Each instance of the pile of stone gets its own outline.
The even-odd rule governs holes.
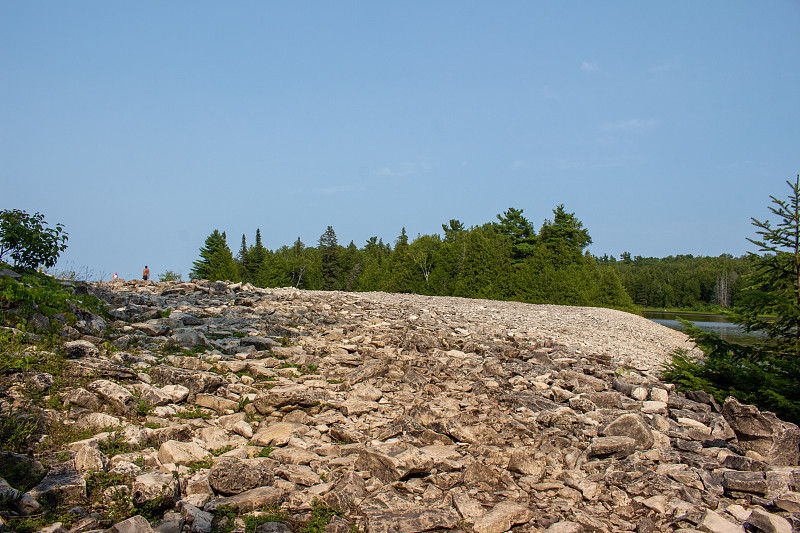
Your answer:
[[[135,505],[156,510],[156,522],[138,515],[108,527],[98,515],[88,514],[67,529],[56,523],[46,531],[212,531],[227,508],[242,513],[281,509],[291,526],[304,523],[316,506],[325,505],[340,511],[324,531],[342,533],[358,529],[371,533],[440,531],[577,533],[630,531],[787,532],[800,530],[800,428],[731,398],[720,406],[705,392],[679,393],[658,379],[657,363],[687,340],[681,335],[648,322],[646,335],[619,313],[630,335],[652,339],[653,353],[636,355],[638,363],[627,367],[619,353],[609,353],[607,340],[593,344],[587,338],[603,338],[603,324],[579,339],[524,328],[526,313],[541,319],[543,307],[513,304],[515,323],[505,323],[501,312],[488,319],[474,307],[502,309],[505,303],[412,296],[267,289],[221,282],[161,283],[133,281],[91,285],[85,289],[108,302],[113,322],[86,315],[72,328],[65,326],[66,371],[76,385],[68,390],[46,390],[53,377],[33,372],[15,376],[19,384],[5,390],[4,407],[20,399],[32,381],[63,403],[63,410],[46,413],[52,419],[96,432],[91,438],[68,444],[69,459],[52,466],[40,485],[23,495],[1,485],[22,513],[34,513],[43,499],[54,497],[79,504],[86,495],[86,478],[94,471],[126,474],[133,485],[105,489],[109,503],[124,490]],[[108,456],[99,450],[107,439],[122,439],[131,451]],[[266,524],[262,531],[289,531],[287,524]],[[597,311],[587,309],[582,314],[589,323]],[[232,530],[245,531],[239,518]],[[3,460],[24,460],[7,454]]]

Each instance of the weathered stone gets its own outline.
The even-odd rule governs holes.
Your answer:
[[[773,413],[767,411],[762,412],[754,406],[742,404],[730,396],[725,402],[722,408],[722,414],[735,433],[740,446],[747,450],[755,451],[766,458],[772,463],[786,466],[797,465],[800,458],[800,429],[797,425],[779,420]]]
[[[244,461],[236,459],[226,459],[218,460],[212,467],[208,476],[208,481],[210,485],[216,492],[224,494],[238,494],[260,486],[271,485],[274,478],[272,465],[268,461],[254,460]]]
[[[258,351],[266,350],[270,350],[271,348],[281,346],[280,342],[268,337],[258,336],[249,336],[241,339],[240,342],[242,346],[251,346],[255,347]]]
[[[132,326],[145,334],[149,336],[161,336],[165,335],[169,332],[170,328],[168,326],[156,323],[146,322],[141,322],[137,323],[133,323]]]
[[[626,457],[635,451],[637,443],[634,438],[627,436],[611,436],[607,437],[596,437],[592,439],[590,447],[592,454],[599,456],[606,456],[613,455],[619,457]]]
[[[700,531],[710,533],[744,533],[744,528],[724,518],[719,514],[709,509],[707,509],[704,513],[696,528]]]
[[[116,417],[103,413],[94,412],[86,414],[76,421],[75,426],[78,429],[83,429],[108,430],[117,428],[120,424],[120,419]]]
[[[251,440],[252,444],[258,446],[285,446],[293,437],[304,434],[308,431],[308,427],[302,424],[298,424],[286,422],[279,422],[259,429]]]
[[[163,365],[159,365],[149,369],[149,374],[155,383],[163,387],[170,385],[180,385],[186,387],[190,393],[212,393],[225,383],[224,377],[212,372],[194,371]]]
[[[473,527],[474,533],[502,533],[511,529],[514,525],[526,523],[532,518],[533,512],[525,505],[517,503],[507,502],[501,502],[494,507],[491,511],[481,517],[474,523]]]
[[[431,508],[426,509],[397,509],[366,513],[368,518],[368,532],[373,533],[395,533],[399,531],[406,533],[418,533],[441,529],[451,529],[456,527],[460,518],[454,511]]]
[[[582,525],[576,522],[566,520],[564,521],[560,521],[556,523],[551,525],[547,528],[546,533],[584,533],[585,531]]]
[[[765,494],[767,489],[765,477],[763,472],[749,472],[727,471],[723,475],[723,479],[722,483],[725,489],[729,490],[752,493]]]
[[[386,443],[372,450],[360,450],[354,466],[358,470],[366,470],[371,472],[373,476],[387,483],[402,479],[411,474],[428,472],[433,465],[433,459],[415,447],[405,443],[399,442],[395,443]]]
[[[75,468],[79,473],[84,474],[90,472],[104,472],[108,463],[108,458],[98,449],[93,446],[87,445],[79,449],[76,454],[74,460]]]
[[[98,396],[81,387],[79,387],[70,391],[62,396],[64,401],[77,406],[94,411],[100,410],[102,403]]]
[[[620,416],[603,429],[601,434],[605,436],[624,436],[632,438],[636,441],[636,449],[643,450],[650,449],[654,443],[654,438],[651,430],[643,419],[641,415],[633,413],[629,413]]]
[[[181,385],[168,384],[162,387],[161,390],[172,398],[173,403],[179,403],[185,400],[188,396],[190,392],[188,388]]]
[[[72,359],[88,357],[96,357],[99,352],[98,348],[90,342],[85,340],[76,340],[65,343],[64,350],[66,357]]]
[[[308,465],[313,461],[318,461],[322,459],[321,456],[309,450],[302,448],[290,446],[276,449],[270,454],[270,459],[273,459],[281,463],[288,464]]]
[[[537,482],[541,481],[545,474],[546,470],[546,460],[535,458],[535,450],[529,449],[519,448],[512,451],[507,469],[531,477]]]
[[[228,497],[216,498],[204,505],[203,510],[209,512],[214,512],[219,506],[233,506],[238,508],[242,512],[248,512],[263,508],[280,502],[284,494],[283,490],[273,487],[259,487]]]
[[[172,475],[154,472],[150,472],[136,476],[133,486],[132,498],[135,505],[146,506],[154,510],[164,509],[172,507],[179,496],[179,490],[177,479]]]
[[[97,394],[118,412],[124,414],[131,412],[135,409],[137,401],[130,391],[119,385],[111,381],[103,379],[99,379],[88,384],[88,388]]]
[[[774,502],[775,506],[787,512],[796,513],[800,513],[800,493],[792,491],[788,491],[774,498]]]
[[[286,407],[301,408],[313,407],[329,400],[328,392],[320,389],[313,389],[301,384],[276,387],[265,392],[252,403],[258,411],[263,414],[269,414],[275,411]]]
[[[234,411],[238,410],[239,404],[237,402],[218,396],[207,394],[197,394],[195,397],[195,404],[199,406],[211,409],[219,413],[223,413],[227,411]]]
[[[783,517],[770,513],[758,508],[754,508],[746,522],[746,524],[766,533],[792,533],[793,529],[791,524]]]
[[[304,465],[292,464],[287,464],[277,467],[275,470],[275,474],[280,477],[298,485],[308,487],[320,484],[322,481],[319,475],[313,471],[310,467]]]
[[[189,465],[196,462],[205,460],[211,457],[210,453],[200,447],[194,443],[171,440],[164,443],[159,447],[158,458],[161,463],[172,463],[182,465]]]
[[[54,466],[41,481],[38,485],[29,491],[30,495],[37,500],[44,498],[55,498],[59,501],[64,502],[71,502],[80,503],[86,496],[86,483],[82,475],[76,471],[70,462],[68,463],[61,463]]]
[[[200,332],[196,330],[190,330],[188,331],[176,331],[171,335],[170,340],[173,344],[186,348],[194,348],[198,346],[208,346],[210,341]]]
[[[114,525],[105,531],[105,533],[152,533],[153,531],[147,519],[140,515],[137,515]]]

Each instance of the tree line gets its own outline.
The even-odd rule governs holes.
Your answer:
[[[717,308],[728,309],[734,307],[741,299],[742,291],[747,285],[747,277],[753,270],[753,258],[749,255],[738,257],[726,254],[717,257],[682,255],[660,258],[633,256],[629,253],[623,253],[619,260],[606,256],[599,258],[600,263],[611,267],[619,277],[628,294],[636,305],[645,308],[706,310]]]
[[[193,278],[249,282],[258,287],[293,287],[318,290],[378,291],[558,304],[632,309],[634,305],[612,265],[599,260],[585,251],[592,241],[588,231],[575,216],[559,204],[537,231],[520,209],[510,208],[497,216],[495,221],[468,228],[459,220],[453,219],[442,225],[442,234],[428,234],[410,238],[403,227],[393,245],[373,236],[360,248],[351,241],[347,246],[340,245],[334,229],[329,225],[314,247],[299,240],[271,251],[263,246],[260,229],[256,230],[254,244],[249,244],[244,234],[236,256],[228,246],[226,233],[215,230],[209,235],[191,272]]]

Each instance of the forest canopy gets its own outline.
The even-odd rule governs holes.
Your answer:
[[[412,240],[403,227],[393,245],[371,236],[361,248],[351,241],[347,246],[340,245],[334,229],[329,225],[314,246],[308,246],[298,238],[291,246],[285,245],[275,250],[266,249],[262,244],[260,228],[256,230],[254,245],[248,245],[244,234],[238,253],[234,256],[228,247],[224,232],[216,230],[209,236],[192,271],[195,277],[248,282],[261,287],[293,287],[316,290],[378,291],[572,305],[632,309],[634,305],[611,264],[601,262],[585,251],[592,241],[588,230],[576,216],[559,204],[537,232],[521,209],[511,208],[496,216],[496,221],[468,228],[455,218],[442,225],[443,234],[419,234]]]

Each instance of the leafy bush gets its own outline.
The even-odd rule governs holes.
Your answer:
[[[178,282],[182,281],[182,274],[171,270],[167,270],[159,275],[159,281],[164,282],[173,282],[177,281]]]
[[[47,228],[43,214],[37,213],[30,215],[24,211],[15,209],[0,211],[0,259],[7,254],[14,260],[14,264],[26,268],[35,269],[40,265],[50,268],[55,265],[61,252],[65,250],[68,237],[62,224],[56,224],[55,228]]]

